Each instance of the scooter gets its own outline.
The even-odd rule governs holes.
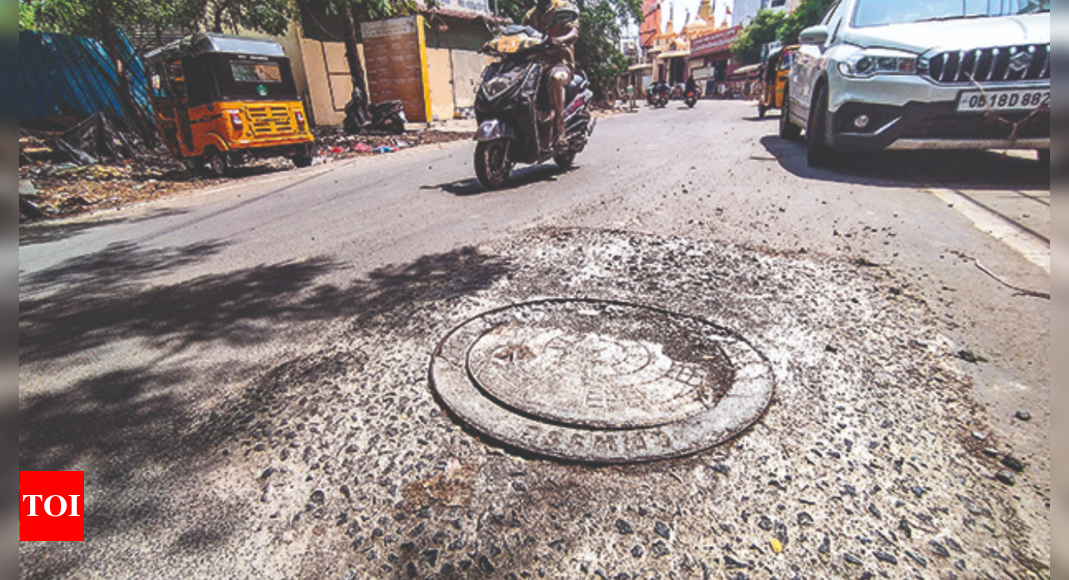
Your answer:
[[[696,104],[698,100],[698,96],[696,91],[688,91],[685,96],[684,99],[685,104],[690,108],[693,108]]]
[[[576,157],[585,147],[594,128],[590,110],[594,99],[586,75],[581,71],[576,71],[573,79],[566,89],[564,118],[566,149],[555,149],[556,136],[554,115],[543,80],[543,65],[534,58],[548,48],[545,36],[530,27],[509,25],[498,37],[484,45],[482,51],[500,59],[485,68],[476,98],[475,111],[479,127],[476,134],[475,167],[478,180],[486,189],[498,189],[506,183],[515,163],[536,164],[552,159],[561,170],[572,167]]]
[[[649,101],[650,105],[656,108],[662,108],[666,107],[669,101],[670,94],[670,90],[667,84],[661,84],[651,87]]]

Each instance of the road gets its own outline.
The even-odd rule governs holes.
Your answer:
[[[757,119],[755,107],[742,102],[702,102],[694,111],[675,106],[605,118],[573,171],[522,167],[505,190],[484,193],[473,178],[471,143],[453,143],[245,179],[222,188],[57,224],[22,228],[19,246],[19,469],[86,471],[86,543],[19,545],[20,578],[347,578],[471,577],[624,578],[860,577],[867,573],[924,577],[1050,577],[1050,182],[1026,156],[981,152],[892,153],[854,158],[836,170],[809,170],[802,145],[775,138],[776,118]],[[426,378],[430,352],[450,328],[481,311],[534,298],[559,296],[625,299],[703,317],[745,335],[770,359],[777,376],[777,398],[762,421],[729,445],[680,460],[610,468],[556,463],[499,448],[457,425],[434,399]],[[1007,454],[1025,463],[1012,488],[993,479]]]

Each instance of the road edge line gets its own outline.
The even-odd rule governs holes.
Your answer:
[[[974,227],[1005,244],[1015,251],[1050,275],[1051,271],[1050,247],[1041,243],[1023,231],[1008,224],[997,216],[991,215],[990,211],[964,195],[950,189],[942,187],[926,186],[927,191],[973,222]]]

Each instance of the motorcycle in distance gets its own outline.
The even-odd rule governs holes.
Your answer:
[[[669,101],[670,93],[670,89],[667,83],[662,82],[651,87],[650,105],[656,108],[665,108]]]
[[[693,108],[696,104],[698,100],[697,92],[692,90],[686,93],[684,99],[685,104],[690,108]]]
[[[572,81],[566,88],[564,120],[567,148],[563,150],[553,148],[556,141],[554,114],[543,79],[543,65],[535,57],[548,48],[546,36],[527,26],[509,26],[501,31],[501,35],[485,44],[481,51],[499,58],[484,70],[475,103],[476,119],[480,126],[476,134],[475,167],[478,180],[487,190],[503,187],[516,163],[537,164],[552,159],[561,170],[571,168],[576,157],[585,147],[594,127],[590,111],[594,96],[584,73],[577,70]]]

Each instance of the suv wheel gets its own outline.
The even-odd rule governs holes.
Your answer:
[[[811,111],[808,125],[806,129],[807,145],[807,163],[813,167],[826,167],[831,166],[836,158],[836,154],[828,145],[826,141],[826,131],[828,100],[828,90],[826,86],[821,86],[818,92]]]
[[[781,114],[779,124],[779,135],[781,139],[788,140],[797,140],[801,133],[801,129],[790,120],[789,100],[789,84],[785,89],[781,110]]]

